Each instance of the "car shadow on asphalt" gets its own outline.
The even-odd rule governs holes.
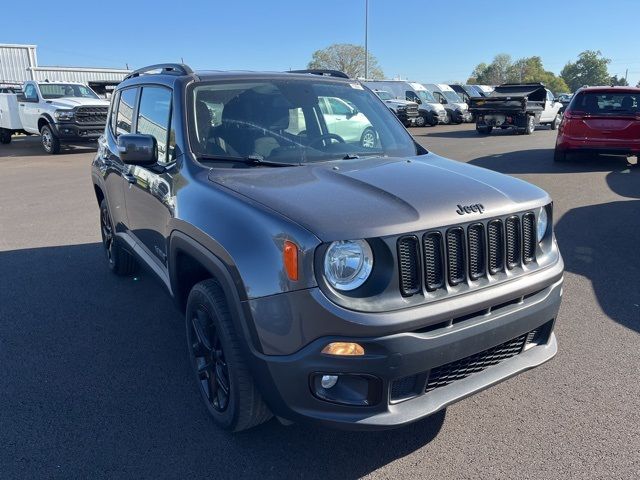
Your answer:
[[[15,250],[0,252],[0,364],[0,445],[5,445],[0,452],[3,477],[53,478],[142,477],[165,478],[287,478],[292,477],[359,478],[430,443],[437,436],[445,421],[444,411],[402,429],[385,432],[342,432],[302,425],[282,426],[275,419],[251,431],[232,435],[216,428],[201,401],[188,361],[183,317],[155,277],[143,271],[132,277],[118,277],[109,273],[100,243]]]
[[[477,158],[467,163],[507,174],[533,174],[544,173],[559,174],[566,173],[607,171],[628,168],[628,163],[626,157],[618,156],[571,154],[565,162],[554,162],[554,148],[543,149],[523,150],[499,154],[495,154]]]
[[[575,208],[567,212],[560,218],[555,227],[555,232],[565,263],[566,270],[588,278],[591,282],[598,302],[607,316],[628,328],[640,333],[640,256],[638,249],[640,241],[640,168],[633,167],[609,173],[606,178],[607,183],[613,192],[631,199]]]
[[[47,156],[56,157],[53,155],[49,154],[43,150],[39,136],[34,135],[32,136],[20,136],[12,138],[12,143],[0,145],[0,158],[4,157],[37,156]],[[97,144],[75,145],[62,145],[60,155],[73,154],[79,154],[93,152],[97,151]]]

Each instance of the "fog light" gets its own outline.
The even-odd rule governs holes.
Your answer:
[[[323,375],[321,378],[321,385],[324,389],[328,389],[332,388],[336,384],[338,380],[338,376],[334,375]]]
[[[360,356],[364,355],[364,348],[357,343],[349,342],[333,342],[323,347],[322,353],[330,355],[345,356]]]

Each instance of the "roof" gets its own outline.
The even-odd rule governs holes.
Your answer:
[[[615,91],[620,92],[627,92],[640,93],[640,88],[636,87],[626,86],[591,86],[589,87],[582,87],[577,91],[583,91],[592,92],[596,91],[605,92],[611,92]]]

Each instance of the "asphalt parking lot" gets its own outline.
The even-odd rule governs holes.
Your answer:
[[[554,197],[556,234],[566,265],[564,299],[556,329],[560,352],[551,362],[454,405],[427,420],[399,430],[380,433],[346,433],[295,425],[285,427],[274,421],[248,432],[234,435],[221,432],[209,420],[189,371],[182,318],[158,282],[146,273],[126,280],[109,274],[99,243],[98,212],[88,173],[93,150],[78,148],[55,157],[43,154],[36,138],[20,138],[0,147],[0,471],[0,478],[359,478],[632,478],[640,477],[640,243],[640,168],[618,157],[578,157],[565,164],[553,164],[554,132],[542,127],[530,137],[501,132],[479,138],[472,125],[411,129],[418,143],[444,156],[519,177],[545,189]]]

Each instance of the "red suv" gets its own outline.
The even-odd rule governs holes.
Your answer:
[[[640,154],[640,88],[620,87],[588,87],[579,90],[574,96],[566,110],[558,131],[554,157],[554,161],[565,161],[567,153],[574,151],[605,153],[617,154],[629,156]]]

